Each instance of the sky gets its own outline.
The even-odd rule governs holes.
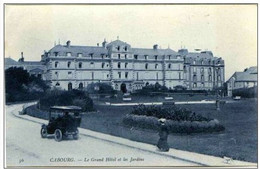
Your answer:
[[[196,49],[208,50],[212,51],[215,56],[220,57],[225,60],[225,79],[227,80],[236,71],[242,71],[246,68],[252,66],[257,66],[257,6],[253,4],[249,5],[169,5],[164,4],[160,5],[5,5],[5,57],[9,57],[18,60],[22,51],[26,61],[39,61],[40,57],[44,50],[49,50],[57,43],[65,44],[67,40],[71,40],[71,45],[94,46],[103,42],[104,38],[109,42],[117,39],[118,35],[120,40],[125,41],[133,47],[148,48],[152,48],[153,44],[158,44],[162,48],[170,48],[176,51],[181,48],[185,48],[192,52]]]

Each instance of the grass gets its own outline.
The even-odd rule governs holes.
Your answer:
[[[217,156],[221,157],[226,156],[231,157],[234,159],[252,162],[257,162],[257,125],[258,121],[257,110],[257,99],[247,99],[245,100],[241,100],[233,103],[229,103],[221,106],[221,111],[216,111],[215,104],[205,104],[181,105],[181,107],[188,108],[205,117],[218,119],[225,127],[225,131],[217,133],[193,134],[188,135],[186,134],[170,134],[168,140],[169,146],[173,148]],[[157,132],[153,130],[129,127],[125,126],[122,121],[125,115],[131,112],[132,106],[122,107],[105,106],[97,105],[95,107],[99,112],[84,114],[82,120],[81,127],[104,133],[125,138],[132,140],[156,145],[159,137]]]
[[[206,154],[223,157],[224,156],[232,157],[234,159],[252,162],[257,162],[257,99],[250,99],[246,100],[243,100],[233,103],[226,104],[221,107],[221,111],[216,111],[214,104],[181,105],[206,117],[218,119],[226,128],[224,132],[217,133],[197,134],[193,134],[189,135],[185,134],[170,134],[168,140],[170,147],[178,149]],[[157,132],[152,130],[136,128],[130,128],[123,125],[122,120],[125,115],[131,111],[132,107],[95,106],[99,112],[84,115],[82,122],[82,127],[104,133],[122,137],[132,140],[156,145],[159,137]]]

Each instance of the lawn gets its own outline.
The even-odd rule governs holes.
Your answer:
[[[169,134],[169,146],[177,149],[213,155],[222,157],[225,156],[231,157],[235,159],[253,162],[257,162],[257,99],[248,99],[226,104],[221,107],[221,111],[215,111],[215,104],[181,105],[207,117],[218,119],[226,128],[225,132],[218,133],[196,134],[186,135],[188,134]],[[82,127],[100,132],[122,137],[133,140],[156,145],[158,140],[158,134],[156,131],[144,129],[126,127],[122,122],[123,117],[128,113],[130,113],[132,108],[131,106],[125,107],[101,106],[96,106],[98,113],[91,113],[83,115],[82,123]]]

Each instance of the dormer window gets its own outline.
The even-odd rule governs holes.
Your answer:
[[[119,52],[120,50],[120,46],[118,46],[116,47]]]
[[[90,54],[91,59],[93,59],[93,53]]]
[[[67,52],[66,55],[66,56],[70,57],[71,56],[71,52]]]
[[[77,55],[78,57],[82,57],[83,56],[82,53],[78,53]]]
[[[60,52],[54,52],[54,55],[57,56],[58,56],[58,53]]]

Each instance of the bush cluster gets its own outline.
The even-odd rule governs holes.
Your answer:
[[[22,68],[21,68],[12,67],[5,70],[5,82],[6,102],[26,101],[39,99],[49,87],[48,86],[42,79],[33,75],[30,75],[27,71]]]
[[[152,105],[153,106],[146,106],[142,104],[139,105],[134,107],[132,112],[130,113],[134,115],[139,115],[152,116],[158,118],[163,118],[176,121],[209,121],[212,119],[208,119],[187,109],[178,107],[176,106],[165,107]]]
[[[182,121],[166,120],[166,122],[165,123],[171,133],[185,133],[189,134],[191,133],[210,132],[214,132],[223,131],[225,128],[220,124],[218,120],[214,119],[215,120],[205,121]],[[158,118],[152,116],[138,115],[128,114],[123,118],[123,123],[129,126],[138,127],[142,128],[158,130],[160,127],[160,125],[158,121]]]
[[[84,91],[76,90],[68,91],[56,90],[53,90],[49,91],[40,99],[39,104],[40,109],[45,110],[49,110],[50,107],[55,105],[58,106],[69,106],[73,105],[81,107],[83,111],[93,111],[94,109],[94,107],[92,99],[88,97],[88,96]]]
[[[246,88],[236,89],[232,91],[232,93],[233,97],[238,96],[240,96],[244,98],[257,98],[258,94],[258,90],[257,85],[256,87]]]

